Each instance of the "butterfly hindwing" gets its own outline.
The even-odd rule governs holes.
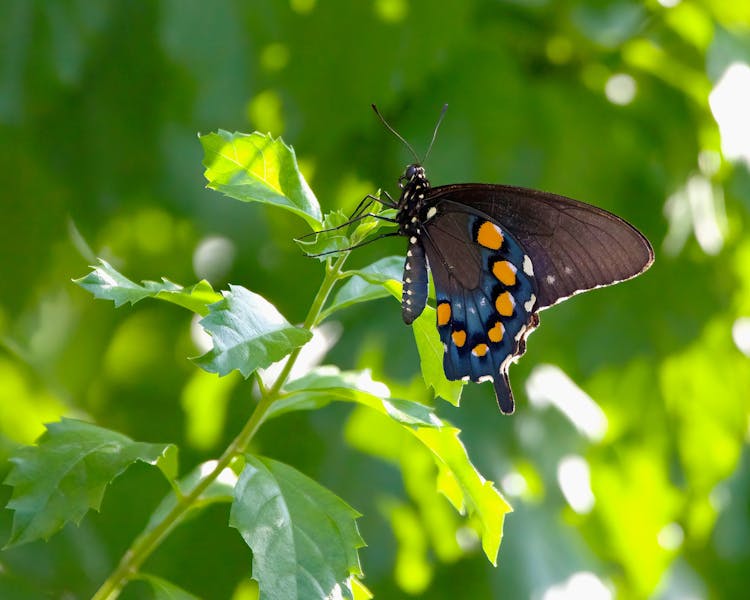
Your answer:
[[[634,277],[648,268],[653,261],[653,250],[644,236],[624,220],[602,209],[566,197],[530,189],[501,185],[473,184],[461,184],[438,187],[431,190],[430,200],[447,212],[465,212],[493,219],[510,232],[530,257],[538,291],[538,309],[546,308],[579,292],[608,285]]]
[[[530,262],[522,247],[498,222],[464,211],[445,210],[439,205],[432,218],[424,226],[423,242],[436,289],[437,325],[444,348],[444,369],[448,379],[493,380],[501,411],[511,414],[514,406],[507,373],[510,362],[525,351],[525,338],[539,321],[535,314],[537,293],[534,277],[530,273]]]

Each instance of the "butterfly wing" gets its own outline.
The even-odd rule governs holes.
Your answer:
[[[514,403],[507,372],[511,361],[525,352],[525,339],[538,323],[536,308],[537,289],[534,277],[524,269],[524,252],[517,240],[498,223],[467,211],[445,210],[441,204],[432,218],[425,224],[421,238],[435,285],[438,330],[444,347],[444,368],[447,378],[452,380],[493,381],[499,405],[503,413],[513,413]]]
[[[600,208],[562,196],[530,189],[502,185],[460,184],[438,187],[431,190],[430,199],[448,212],[466,212],[493,220],[511,233],[529,257],[538,288],[538,309],[547,308],[577,293],[627,280],[645,271],[654,261],[653,250],[649,242],[638,230],[622,219]]]
[[[632,278],[647,269],[653,261],[653,250],[644,236],[624,220],[602,209],[561,196],[513,186],[468,184],[439,187],[431,189],[429,199],[435,209],[432,218],[423,224],[424,232],[421,239],[436,287],[438,328],[444,347],[444,370],[449,379],[493,380],[499,405],[504,414],[513,412],[514,403],[508,377],[508,366],[525,352],[527,337],[540,322],[537,312],[577,293]]]

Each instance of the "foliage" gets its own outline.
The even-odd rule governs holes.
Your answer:
[[[338,581],[342,595],[389,598],[520,597],[617,597],[743,597],[750,558],[748,457],[750,268],[750,161],[741,144],[747,101],[741,86],[722,97],[722,86],[750,63],[750,8],[736,0],[661,2],[520,2],[389,0],[362,3],[302,1],[214,2],[211,9],[188,3],[35,3],[13,0],[1,4],[0,129],[5,171],[0,307],[0,501],[11,509],[0,512],[0,598],[88,597],[118,569],[118,559],[130,544],[143,560],[121,597],[255,599],[261,572],[241,534],[226,526],[237,505],[238,482],[255,479],[278,491],[273,507],[292,506],[284,547],[297,549],[308,507],[345,522],[339,543],[323,529],[311,532],[331,551],[315,565],[314,581]],[[488,386],[447,383],[435,358],[434,316],[425,315],[410,335],[391,296],[398,297],[404,240],[383,240],[354,251],[337,267],[338,254],[310,261],[299,252],[337,250],[388,230],[375,218],[324,236],[303,238],[312,230],[340,225],[364,195],[389,190],[412,156],[368,111],[373,101],[420,154],[444,101],[451,105],[426,166],[433,185],[465,181],[509,183],[554,191],[602,206],[637,224],[658,249],[655,267],[633,282],[579,296],[545,313],[524,359],[510,370],[519,407],[513,418],[499,416]],[[310,505],[289,495],[289,480],[311,486]]]

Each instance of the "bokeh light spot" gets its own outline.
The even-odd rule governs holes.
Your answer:
[[[750,105],[750,66],[742,62],[736,62],[729,65],[722,75],[709,95],[709,105],[720,130],[722,151],[729,160],[742,160],[750,167],[750,114],[747,109]]]
[[[394,23],[402,22],[406,18],[408,11],[408,4],[403,0],[376,0],[374,7],[376,15],[385,22]]]
[[[290,55],[288,47],[286,45],[279,43],[271,43],[261,50],[259,59],[261,65],[265,70],[274,72],[282,70],[288,64]]]
[[[274,90],[266,90],[259,93],[252,98],[248,104],[247,109],[247,116],[250,122],[255,129],[262,132],[269,132],[275,136],[282,135],[284,128],[283,109],[281,97]]]
[[[619,73],[611,76],[607,81],[605,85],[605,94],[608,100],[614,104],[621,105],[626,105],[632,102],[637,92],[637,86],[633,77],[627,74]]]
[[[587,514],[592,510],[595,503],[595,499],[591,488],[589,467],[584,458],[576,455],[569,455],[564,457],[559,461],[557,469],[557,477],[560,488],[566,500],[573,510],[580,514]]]
[[[223,281],[231,269],[235,257],[236,251],[233,242],[226,237],[218,236],[210,236],[200,241],[193,254],[193,268],[196,275],[199,279],[205,279],[213,283]]]

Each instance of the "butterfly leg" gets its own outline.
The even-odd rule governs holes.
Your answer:
[[[379,198],[371,194],[367,194],[360,202],[350,217],[350,220],[356,217],[363,211],[367,210],[373,202],[379,202],[389,208],[397,208],[397,204],[386,190],[381,193],[386,196],[384,200],[382,197]]]

